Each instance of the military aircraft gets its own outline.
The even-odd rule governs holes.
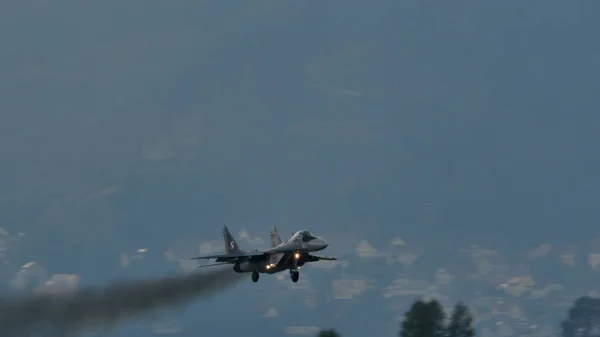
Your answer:
[[[289,269],[292,282],[297,282],[299,278],[299,268],[308,262],[314,262],[322,260],[337,260],[337,258],[312,255],[309,253],[324,250],[328,245],[324,240],[315,236],[309,231],[303,230],[296,232],[287,240],[283,242],[282,241],[277,230],[274,226],[271,228],[270,235],[271,248],[263,251],[258,250],[248,251],[241,250],[226,226],[223,226],[223,236],[225,245],[226,253],[219,255],[210,255],[191,258],[192,260],[199,259],[216,259],[214,264],[199,266],[204,267],[227,264],[233,264],[233,270],[238,273],[251,273],[251,278],[253,282],[258,282],[260,273],[273,274]]]

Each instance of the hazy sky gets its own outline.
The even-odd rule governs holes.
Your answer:
[[[217,239],[223,222],[267,237],[268,226],[275,224],[289,232],[301,228],[331,234],[347,230],[359,237],[386,244],[390,234],[427,242],[488,243],[525,246],[550,241],[565,243],[597,235],[600,161],[597,154],[599,59],[597,2],[476,1],[453,2],[357,1],[104,1],[100,2],[7,0],[0,2],[0,224],[13,232],[24,231],[36,242],[56,248],[56,255],[87,249],[90,255],[103,245],[115,247],[111,254],[129,247],[167,245],[186,234]],[[55,238],[83,244],[52,246]]]

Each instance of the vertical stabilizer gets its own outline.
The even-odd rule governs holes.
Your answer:
[[[270,234],[270,238],[271,248],[275,247],[282,243],[282,241],[275,226],[274,225],[271,229]]]
[[[282,241],[278,232],[275,226],[273,226],[270,231],[270,238],[271,248],[273,248],[281,244],[283,242]],[[278,254],[271,254],[269,258],[269,263],[272,265],[277,265],[280,261],[284,254],[280,253]]]
[[[223,230],[223,235],[226,253],[229,254],[239,254],[244,252],[240,249],[238,244],[233,237],[228,229],[226,225],[224,225]]]

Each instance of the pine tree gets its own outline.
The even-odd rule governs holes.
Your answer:
[[[600,335],[596,332],[600,330],[600,299],[586,296],[577,299],[567,313],[567,319],[561,323],[562,337],[596,337]]]
[[[445,314],[443,309],[439,302],[435,300],[432,300],[428,302],[421,300],[417,300],[412,305],[410,309],[405,313],[405,317],[402,323],[399,337],[445,337]]]
[[[473,317],[469,310],[467,306],[460,302],[459,301],[453,309],[447,329],[447,337],[475,337],[475,331],[472,326],[473,322]]]

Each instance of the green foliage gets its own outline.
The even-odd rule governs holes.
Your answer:
[[[341,335],[334,329],[327,329],[325,330],[321,330],[317,335],[317,337],[341,337]]]
[[[596,336],[598,334],[594,332],[600,330],[600,299],[586,296],[577,299],[569,310],[568,312],[567,319],[561,323],[562,337],[583,337]]]
[[[399,337],[445,337],[445,327],[444,323],[445,319],[445,314],[443,308],[438,301],[434,300],[427,302],[421,300],[417,300],[412,305],[410,309],[406,312]]]
[[[473,321],[473,317],[469,310],[467,306],[460,302],[457,303],[452,312],[449,323],[447,327],[447,337],[475,337],[475,331],[472,325]]]
[[[473,317],[467,306],[460,302],[455,306],[450,317],[450,321],[446,327],[446,316],[443,308],[438,301],[432,300],[428,302],[421,300],[417,300],[412,305],[410,309],[405,313],[405,317],[402,323],[399,337],[475,337],[475,331],[472,325],[473,321]]]

